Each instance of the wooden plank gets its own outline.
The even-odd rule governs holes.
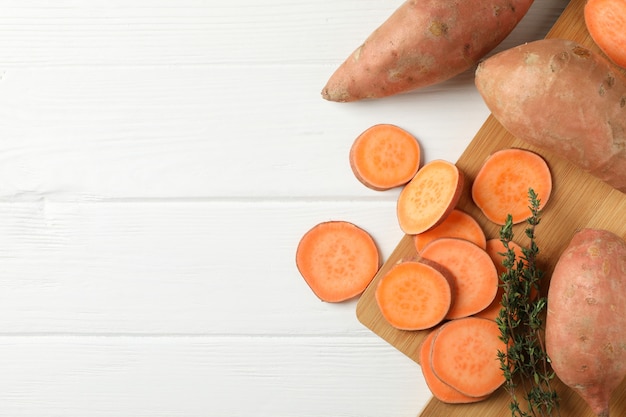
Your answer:
[[[55,1],[53,5],[43,0],[3,0],[0,18],[0,60],[3,68],[73,66],[129,66],[140,65],[177,66],[217,64],[222,65],[243,65],[249,68],[251,64],[260,63],[267,65],[297,65],[299,69],[311,63],[325,64],[328,74],[342,60],[399,5],[401,1],[366,0],[358,3],[358,7],[350,0],[284,2],[274,1],[237,0],[228,2],[192,0],[177,1],[163,0],[149,2],[134,0],[114,3],[100,0],[82,4],[69,0]],[[537,35],[536,29],[547,30],[549,20],[563,0],[546,0],[533,6],[519,32],[526,40]],[[240,81],[246,83],[255,77],[248,77]]]
[[[345,417],[379,417],[381,409],[391,416],[410,415],[418,406],[418,399],[423,398],[427,390],[419,375],[418,366],[370,333],[360,337],[334,336],[332,342],[326,337],[254,336],[170,337],[66,337],[50,336],[28,337],[16,336],[0,338],[0,415],[8,417],[36,417],[58,415],[66,417],[159,417],[199,417],[211,416],[248,417],[252,411],[259,417],[294,416],[305,417],[332,416],[340,409]],[[377,357],[376,363],[364,367],[364,357]],[[381,390],[381,384],[393,384],[394,390]]]
[[[411,131],[425,143],[427,157],[449,154],[451,149],[461,152],[468,139],[468,133],[478,130],[486,112],[472,86],[462,84],[412,97],[398,98],[395,103],[376,102],[361,106],[341,106],[318,99],[318,87],[325,71],[318,67],[302,67],[297,72],[283,71],[278,77],[276,67],[255,68],[255,81],[236,85],[222,80],[247,79],[250,68],[211,67],[163,68],[127,67],[104,70],[96,68],[9,69],[0,83],[0,199],[10,200],[46,197],[54,199],[85,200],[129,198],[282,197],[287,200],[300,196],[345,198],[351,196],[367,196],[392,200],[396,193],[373,192],[356,181],[347,161],[351,142],[374,120],[396,123]],[[443,125],[430,116],[433,111],[453,117],[456,123]],[[271,107],[272,113],[260,110]]]
[[[452,154],[456,159],[487,114],[468,72],[441,85],[389,99],[349,105],[326,102],[319,97],[321,87],[334,68],[396,5],[392,2],[369,0],[356,7],[350,0],[290,3],[270,2],[262,6],[251,0],[240,0],[226,4],[189,0],[177,2],[175,8],[170,1],[90,2],[88,7],[66,0],[53,3],[32,0],[2,2],[0,30],[0,199],[47,198],[81,200],[128,198],[184,198],[260,196],[383,196],[365,189],[354,180],[346,160],[352,139],[375,122],[395,123],[414,133],[425,145],[425,158],[432,159]],[[534,4],[526,19],[505,43],[542,37],[564,0],[548,0]],[[241,24],[249,24],[255,40],[246,44],[247,35],[241,35]],[[454,123],[442,123],[431,114],[446,114]],[[265,157],[258,158],[260,146]]]
[[[57,203],[43,200],[36,202],[0,203],[0,286],[0,333],[125,334],[336,334],[360,334],[368,332],[355,320],[355,301],[339,305],[322,304],[311,292],[295,268],[295,251],[299,239],[313,224],[331,219],[344,219],[361,225],[375,237],[383,257],[389,256],[401,233],[394,219],[395,205],[390,201],[271,200],[213,201],[154,201]]]
[[[490,115],[473,140],[456,163],[467,176],[466,186],[459,207],[475,216],[484,228],[489,238],[497,237],[499,227],[487,221],[470,199],[469,186],[485,158],[495,150],[510,147],[519,147],[531,149],[543,155],[553,171],[554,186],[551,199],[544,211],[541,224],[537,231],[537,243],[541,251],[539,261],[541,268],[549,275],[556,261],[575,231],[583,227],[604,228],[626,238],[626,224],[623,219],[626,208],[626,195],[594,178],[555,155],[531,147],[513,137]],[[362,323],[417,362],[417,348],[427,332],[405,332],[393,329],[384,321],[376,305],[373,295],[378,280],[398,260],[415,254],[409,237],[405,236],[358,303],[357,314]],[[502,417],[510,415],[507,396],[501,389],[498,394],[483,402],[471,405],[453,406],[444,404],[435,399],[431,400],[420,415],[424,417],[445,416],[495,416]],[[586,31],[582,15],[584,0],[572,0],[547,36],[569,38],[596,49]],[[583,401],[557,381],[556,386],[563,399],[561,415],[575,415],[589,417],[593,415]],[[612,412],[616,415],[625,415],[626,380],[617,392]],[[516,240],[523,245],[527,240],[523,233],[524,223],[515,228]]]

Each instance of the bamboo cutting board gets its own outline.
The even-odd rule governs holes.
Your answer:
[[[549,276],[556,260],[567,245],[575,231],[584,227],[604,228],[626,238],[626,195],[614,189],[554,155],[529,146],[510,135],[493,117],[489,117],[456,163],[466,176],[464,193],[458,204],[459,208],[471,214],[480,222],[489,238],[497,238],[499,228],[484,218],[469,196],[470,185],[483,161],[495,150],[510,147],[519,147],[533,150],[545,158],[553,172],[553,193],[542,215],[542,220],[536,231],[536,240],[541,253],[538,261],[542,270]],[[411,237],[405,235],[361,297],[357,305],[357,318],[367,327],[399,350],[418,363],[419,346],[427,331],[412,332],[397,330],[388,325],[381,315],[374,298],[374,291],[379,280],[396,262],[416,256]],[[487,400],[479,403],[466,405],[450,405],[442,403],[435,398],[431,399],[420,415],[424,417],[510,417],[508,394],[502,388]],[[572,0],[546,37],[571,39],[598,51],[586,29],[583,16],[584,0]],[[571,390],[556,380],[555,385],[561,399],[560,416],[595,417],[587,405]],[[611,416],[626,416],[626,380],[614,393],[611,406]],[[528,243],[524,234],[525,223],[515,227],[515,240],[522,244]]]

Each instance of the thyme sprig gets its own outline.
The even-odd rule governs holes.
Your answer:
[[[540,200],[532,188],[528,191],[531,215],[527,220],[528,225],[524,232],[530,241],[528,247],[522,248],[522,255],[518,260],[511,243],[514,238],[512,217],[509,215],[500,230],[500,240],[505,247],[503,264],[506,270],[500,277],[504,292],[501,303],[501,308],[497,321],[501,334],[500,339],[508,345],[506,351],[498,351],[498,357],[505,379],[505,388],[511,396],[510,409],[513,417],[523,417],[552,416],[554,411],[558,415],[558,396],[550,384],[555,376],[549,365],[550,361],[545,349],[543,334],[543,321],[547,300],[545,296],[540,296],[540,283],[544,274],[537,266],[536,261],[539,251],[535,241],[535,228],[540,224]],[[518,394],[519,390],[523,391],[522,397],[525,401],[525,408],[520,402]]]

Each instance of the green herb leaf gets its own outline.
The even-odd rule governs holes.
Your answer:
[[[540,286],[543,275],[535,263],[540,250],[535,241],[535,227],[540,224],[540,200],[532,188],[528,192],[531,216],[527,220],[528,227],[524,231],[530,242],[527,248],[523,248],[521,259],[517,259],[511,244],[514,238],[512,216],[508,215],[505,223],[500,230],[500,240],[505,248],[503,266],[507,269],[500,277],[504,291],[501,303],[501,309],[496,320],[501,333],[500,338],[508,346],[505,352],[498,352],[498,357],[505,380],[505,387],[511,396],[510,407],[512,417],[525,417],[552,416],[553,411],[558,413],[558,396],[549,383],[555,377],[549,366],[550,360],[545,350],[543,339],[543,317],[547,304],[546,298],[534,294],[540,294]],[[525,391],[522,397],[525,401],[526,408],[522,409],[517,395],[519,388]]]

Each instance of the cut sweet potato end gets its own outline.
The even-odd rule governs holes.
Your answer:
[[[585,3],[584,12],[584,17],[586,26],[593,40],[609,59],[622,68],[626,68],[626,25],[626,2],[622,0],[589,0]]]
[[[499,327],[494,321],[475,317],[469,317],[447,322],[436,333],[431,350],[430,362],[434,373],[442,381],[463,394],[472,397],[483,397],[491,394],[502,385],[505,381],[497,355],[498,351],[506,351],[506,345],[499,339],[500,333]]]
[[[534,190],[540,200],[540,210],[548,202],[552,189],[552,180],[550,170],[545,160],[537,154],[528,150],[516,148],[510,148],[497,151],[490,155],[478,172],[471,188],[472,200],[489,221],[502,226],[510,213],[514,224],[525,221],[531,215],[528,205],[528,194],[530,187]]]
[[[369,128],[359,135],[351,147],[349,157],[350,165],[355,176],[363,185],[375,190],[382,191],[404,185],[414,177],[420,167],[421,149],[415,137],[403,129],[391,124],[378,124]]]
[[[418,253],[430,242],[438,238],[445,237],[452,237],[464,239],[472,242],[485,250],[486,244],[486,236],[480,224],[470,214],[455,208],[439,225],[427,231],[414,236],[414,241],[416,249]]]
[[[422,258],[427,259],[440,265],[448,271],[454,279],[452,299],[452,305],[446,316],[446,319],[457,319],[473,315],[485,309],[494,301],[498,288],[498,277],[495,265],[485,250],[471,242],[462,239],[452,238],[439,238],[426,245],[420,254]]]
[[[380,279],[375,292],[375,298],[382,315],[393,327],[404,330],[424,330],[435,326],[443,320],[449,310],[451,303],[452,292],[447,278],[435,268],[420,262],[404,262],[394,266]]]
[[[471,397],[464,394],[453,388],[439,379],[432,369],[430,359],[433,342],[437,330],[431,330],[423,341],[420,347],[419,360],[424,378],[426,383],[434,397],[445,403],[452,404],[475,403],[488,398],[488,396],[480,397]]]
[[[403,189],[398,197],[397,208],[397,215],[400,227],[407,234],[419,234],[431,229],[441,223],[455,207],[460,197],[463,187],[463,174],[453,163],[442,160],[434,160],[424,165]]]
[[[353,224],[345,221],[329,221],[318,224],[304,234],[299,243],[296,252],[296,263],[299,271],[311,289],[322,301],[331,302],[340,302],[354,297],[362,293],[373,278],[379,267],[379,252],[374,240],[369,233]]]

